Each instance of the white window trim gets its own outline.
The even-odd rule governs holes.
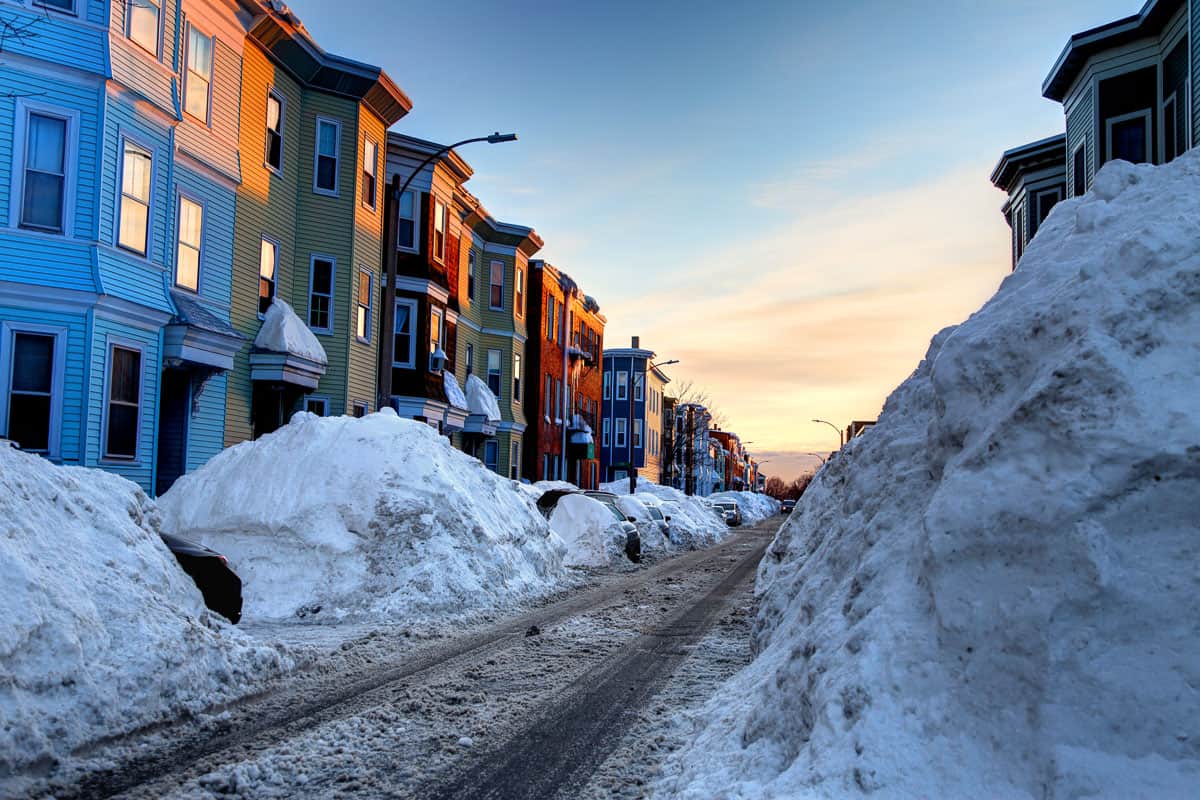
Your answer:
[[[611,433],[610,419],[606,417],[602,420],[602,447],[606,448],[610,447]]]
[[[256,270],[257,279],[261,279],[261,250],[262,242],[268,242],[274,245],[275,261],[275,266],[273,274],[271,299],[273,303],[278,296],[278,291],[280,256],[281,244],[280,240],[272,236],[265,234],[260,234],[260,240],[259,261]],[[259,311],[257,315],[260,320],[265,316],[263,312]],[[257,287],[256,288],[256,307],[258,302]]]
[[[337,263],[335,257],[320,253],[311,253],[308,286],[307,317],[305,321],[313,332],[322,335],[332,335],[335,330],[335,306]],[[315,264],[317,260],[328,261],[331,265],[331,274],[329,302],[329,323],[327,327],[319,328],[311,326],[311,318]]]
[[[400,245],[398,236],[396,237],[398,250],[403,252],[414,253],[419,253],[422,241],[421,230],[421,223],[420,194],[417,190],[409,188],[405,190],[404,194],[412,196],[413,221],[413,243],[412,247]],[[398,201],[396,210],[397,218],[397,225],[400,218],[400,204]]]
[[[312,186],[314,194],[332,197],[339,197],[341,153],[340,147],[341,131],[341,123],[338,119],[318,115],[314,122],[314,134],[313,171]],[[320,131],[323,123],[333,125],[335,129],[334,180],[333,189],[326,189],[318,186],[317,180],[319,172],[320,146]]]
[[[514,272],[514,313],[517,318],[524,318],[525,294],[525,276],[523,267],[516,266]]]
[[[396,306],[405,305],[409,310],[409,321],[410,325],[409,340],[409,349],[407,357],[404,361],[397,360],[397,354],[393,352],[393,367],[397,368],[414,369],[415,365],[416,338],[417,334],[416,323],[418,308],[417,300],[405,298],[396,298]],[[396,334],[395,325],[400,316],[394,314],[393,321],[393,341]]]
[[[626,441],[627,427],[627,420],[624,418],[616,418],[614,428],[614,448],[623,448],[627,447]]]
[[[430,325],[428,342],[429,348],[428,357],[429,355],[429,371],[432,372],[433,358],[434,351],[433,344],[433,335],[435,320],[438,334],[438,345],[445,352],[444,340],[445,330],[445,315],[443,309],[431,305],[430,310]]]
[[[161,63],[163,50],[166,10],[164,0],[126,0],[125,7],[124,33],[126,40],[134,45],[135,50],[150,56],[156,61]],[[132,6],[138,2],[149,2],[158,8],[158,29],[156,33],[156,48],[154,53],[147,49],[143,45],[132,38],[131,32]]]
[[[144,344],[124,337],[109,335],[105,337],[106,355],[104,365],[104,372],[100,437],[100,462],[132,466],[140,465],[142,459],[142,450],[143,414],[147,400],[146,396],[145,377],[147,362]],[[108,431],[113,353],[117,347],[139,352],[138,401],[137,426],[135,433],[134,457],[109,454]]]
[[[634,419],[632,428],[633,432],[633,447],[636,449],[642,449],[643,427],[643,420],[639,418],[640,419]]]
[[[498,311],[503,311],[504,307],[503,303],[504,299],[504,286],[506,271],[506,266],[504,261],[495,259],[489,261],[488,306],[489,310]],[[501,290],[500,305],[492,305],[491,288],[495,285],[492,281],[492,268],[495,264],[500,266],[500,281],[499,285]]]
[[[351,416],[354,416],[354,412],[361,408],[364,412],[362,416],[364,417],[370,413],[370,406],[369,402],[356,400],[351,402]]]
[[[152,260],[153,255],[154,223],[155,206],[154,200],[158,166],[155,149],[137,137],[122,131],[119,137],[119,150],[120,156],[117,167],[114,218],[113,245],[124,252],[141,259]],[[124,165],[127,143],[147,153],[150,159],[150,175],[149,196],[147,200],[146,241],[144,252],[139,252],[120,243],[121,212],[121,199],[124,195],[123,185]]]
[[[204,284],[204,265],[206,250],[205,237],[208,215],[207,203],[202,199],[186,191],[178,190],[176,202],[175,227],[176,231],[172,283],[172,287],[192,294],[200,294]],[[178,256],[181,243],[181,217],[182,202],[186,200],[199,206],[201,210],[200,242],[198,252],[196,288],[192,289],[179,283],[179,260]]]
[[[639,374],[636,370],[632,375],[634,386],[634,397],[635,401],[644,401],[645,397],[645,380],[644,373]],[[641,381],[636,380],[638,376],[642,377]]]
[[[488,385],[490,390],[491,361],[490,354],[495,353],[498,355],[497,360],[497,368],[496,372],[499,377],[498,386],[499,391],[493,393],[498,400],[502,397],[503,382],[503,350],[500,349],[488,348],[485,364],[485,381]]]
[[[378,210],[378,198],[380,189],[379,170],[379,144],[369,136],[364,136],[363,143],[362,153],[364,172],[367,161],[366,158],[366,152],[368,144],[373,145],[375,149],[375,155],[372,172],[375,184],[369,203],[361,199],[361,191],[360,194],[360,202],[363,207],[374,213]]]
[[[1147,157],[1147,163],[1154,163],[1153,135],[1153,116],[1152,109],[1146,108],[1141,110],[1110,118],[1105,120],[1106,131],[1105,135],[1106,157],[1106,163],[1113,160],[1112,149],[1113,149],[1112,132],[1114,125],[1131,120],[1141,118],[1145,119],[1145,145]]]
[[[330,399],[326,396],[310,395],[305,398],[305,408],[306,412],[308,403],[320,403],[323,407],[323,412],[320,416],[324,417],[329,416]]]
[[[355,286],[356,291],[353,296],[354,302],[354,316],[352,322],[354,328],[352,332],[357,342],[369,345],[372,339],[372,328],[374,297],[374,275],[369,268],[360,266],[357,270],[357,279],[359,283]],[[366,330],[365,338],[358,335],[357,329],[358,315],[360,304],[358,300],[361,282],[365,278],[368,282],[368,296]]]
[[[465,349],[465,375],[469,376],[469,375],[473,374],[474,366],[474,350],[473,343],[467,342]]]
[[[0,385],[0,432],[8,436],[8,419],[13,371],[14,333],[25,333],[54,336],[54,358],[52,366],[50,421],[48,432],[47,457],[54,459],[61,457],[61,425],[65,383],[65,351],[68,339],[68,331],[66,327],[4,320],[0,324],[0,357],[4,358],[1,365],[3,381]]]
[[[15,100],[12,166],[9,223],[10,227],[56,236],[73,236],[77,165],[79,161],[78,150],[78,134],[80,126],[80,112],[19,97]],[[58,118],[66,121],[64,155],[63,211],[61,232],[51,231],[40,228],[20,226],[24,195],[24,183],[29,117],[31,113]]]
[[[612,377],[613,372],[609,371],[603,373],[603,377],[602,381],[603,385],[603,391],[602,396],[603,400],[607,400],[611,399]]]
[[[615,385],[615,399],[621,401],[625,401],[629,399],[629,373],[626,371],[617,371],[617,377],[614,381]],[[623,375],[625,378],[624,384],[620,379]]]
[[[449,215],[448,204],[442,201],[435,195],[431,193],[431,209],[433,230],[435,234],[439,218],[438,208],[441,208],[440,218],[442,223],[442,250],[440,254],[433,251],[433,247],[436,243],[436,235],[431,242],[431,257],[437,263],[444,265],[449,234]]]
[[[211,129],[212,123],[213,81],[215,71],[216,53],[216,41],[214,36],[204,34],[202,30],[189,21],[186,26],[186,34],[184,40],[184,68],[183,73],[184,83],[181,101],[181,109],[185,115]],[[210,41],[210,47],[211,59],[206,102],[206,118],[202,120],[186,111],[187,103],[187,86],[191,79],[190,34],[193,30]]]
[[[511,480],[518,480],[520,476],[521,458],[521,444],[519,440],[512,440],[510,448],[510,468],[509,472]]]
[[[264,168],[273,173],[282,177],[284,171],[286,151],[287,100],[284,94],[273,86],[267,89],[267,97],[264,101],[264,140],[263,163]],[[280,154],[278,167],[270,164],[268,160],[268,139],[267,134],[270,129],[267,125],[266,112],[272,97],[279,103],[280,109],[279,120]]]
[[[45,10],[52,13],[75,18],[82,20],[86,20],[86,16],[85,9],[80,7],[81,5],[80,0],[71,0],[72,9],[67,10],[51,5],[45,3],[40,0],[32,0],[31,5],[36,8]]]
[[[1082,182],[1085,193],[1087,189],[1087,173],[1089,167],[1086,148],[1087,140],[1085,135],[1079,142],[1072,152],[1070,164],[1071,166],[1071,179],[1070,183],[1071,191],[1074,192],[1075,182],[1075,168],[1076,158],[1080,151],[1083,150],[1083,173]],[[1071,194],[1074,197],[1080,195]]]

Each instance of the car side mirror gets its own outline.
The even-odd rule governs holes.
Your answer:
[[[669,523],[671,521],[671,517],[669,516],[665,516],[665,521]]]
[[[632,516],[628,516],[627,515],[626,520],[631,523],[636,523],[636,518]]]

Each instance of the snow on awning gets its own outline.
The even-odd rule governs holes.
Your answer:
[[[445,394],[450,405],[460,409],[469,410],[467,399],[454,374],[449,371],[444,371],[443,374]]]
[[[469,410],[472,416],[478,415],[491,422],[500,422],[502,418],[496,396],[487,385],[477,376],[473,374],[467,377],[465,393]]]
[[[284,301],[276,299],[267,311],[250,355],[251,377],[253,381],[281,382],[294,384],[310,390],[316,388],[328,362],[324,349],[315,336]]]
[[[577,445],[588,445],[594,443],[594,438],[591,430],[577,430],[569,433],[569,443]]]

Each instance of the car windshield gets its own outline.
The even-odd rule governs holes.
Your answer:
[[[647,509],[648,513],[652,519],[659,520],[663,520],[663,514],[656,507],[652,506],[648,506]]]
[[[720,508],[727,511],[731,511],[736,510],[736,505],[732,502],[717,502],[716,505]]]
[[[616,505],[614,501],[601,498],[592,498],[595,499],[607,508],[618,521],[625,521],[626,517]]]

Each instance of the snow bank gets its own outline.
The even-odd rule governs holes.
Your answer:
[[[741,491],[726,491],[712,494],[709,500],[731,500],[737,504],[742,513],[743,519],[743,524],[750,525],[756,524],[779,514],[779,502],[764,494]]]
[[[318,620],[347,618],[444,619],[502,605],[549,589],[561,575],[563,546],[529,498],[513,482],[488,470],[477,460],[455,449],[426,424],[398,418],[390,409],[358,419],[346,416],[323,418],[301,412],[276,433],[224,450],[198,471],[180,479],[160,501],[168,529],[200,540],[226,554],[244,580],[245,618],[281,620],[319,613]]]
[[[444,390],[450,405],[459,409],[468,410],[469,408],[466,397],[453,372],[447,371],[443,371],[443,378]]]
[[[664,514],[672,517],[669,526],[669,536],[672,546],[693,549],[710,546],[728,536],[730,531],[724,522],[701,497],[688,495],[672,487],[664,486],[639,477],[637,484],[637,495],[646,495],[659,500],[662,504]],[[600,485],[601,490],[620,495],[628,495],[628,480],[619,480]]]
[[[264,316],[263,323],[252,345],[258,349],[281,353],[291,353],[322,365],[328,364],[326,352],[314,334],[284,301],[275,298]]]
[[[566,543],[567,551],[564,561],[568,566],[604,566],[625,558],[624,549],[626,535],[611,510],[595,499],[579,494],[565,496],[559,500],[550,518],[550,528]]]
[[[1193,796],[1200,783],[1200,740],[1196,720],[1200,665],[1200,542],[1200,150],[1161,168],[1110,163],[1098,174],[1092,194],[1058,204],[1021,261],[993,299],[961,326],[938,333],[917,371],[891,395],[876,428],[851,442],[821,470],[763,560],[758,579],[763,598],[754,638],[757,660],[711,700],[694,741],[669,768],[659,794],[688,797],[842,797],[874,792],[880,797],[1177,798]]]
[[[491,422],[498,422],[502,419],[496,396],[487,385],[477,376],[473,374],[468,376],[465,386],[465,394],[470,413],[482,415]]]
[[[44,767],[83,744],[243,695],[259,682],[293,665],[274,648],[259,646],[205,608],[201,594],[160,539],[158,511],[138,486],[120,477],[93,469],[55,466],[45,459],[0,446],[0,647],[0,775]],[[0,796],[15,796],[23,792],[9,789],[0,779]]]

